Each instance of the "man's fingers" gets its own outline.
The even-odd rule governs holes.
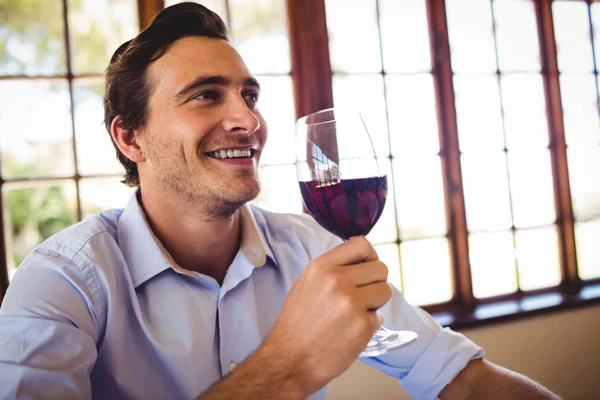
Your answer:
[[[382,261],[369,261],[358,264],[346,266],[338,272],[346,275],[346,279],[355,286],[362,286],[380,282],[386,282],[388,274],[388,268]]]
[[[378,261],[378,256],[374,248],[366,238],[362,236],[358,237],[354,237],[336,247],[323,255],[326,260],[327,264],[342,265],[350,265],[367,261]]]
[[[388,302],[392,295],[392,290],[389,284],[385,282],[380,282],[360,287],[356,290],[359,297],[359,301],[366,310],[373,311],[379,309]]]

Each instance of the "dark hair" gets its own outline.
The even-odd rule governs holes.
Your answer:
[[[128,129],[137,129],[145,125],[148,115],[148,101],[151,91],[146,78],[146,70],[149,65],[161,57],[176,40],[190,36],[201,36],[220,39],[228,41],[227,28],[219,16],[201,4],[187,2],[174,5],[163,10],[153,18],[149,26],[133,39],[122,44],[115,52],[106,71],[104,105],[104,122],[107,130],[115,147],[118,159],[124,167],[126,172],[123,183],[129,186],[136,186],[140,184],[137,164],[129,159],[121,152],[112,138],[111,131],[111,123],[116,116],[120,115],[122,119],[122,127]]]

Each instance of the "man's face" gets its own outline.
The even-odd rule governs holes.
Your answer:
[[[183,202],[199,207],[211,217],[228,217],[242,205],[258,195],[260,188],[257,172],[258,163],[267,135],[266,125],[257,107],[259,88],[239,55],[230,44],[222,40],[203,37],[188,37],[175,41],[163,56],[149,66],[146,77],[150,87],[149,114],[147,123],[139,136],[139,143],[145,155],[145,161],[138,164],[142,190],[147,187],[174,195]]]

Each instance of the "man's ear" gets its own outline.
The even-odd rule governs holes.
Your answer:
[[[138,163],[145,161],[145,155],[138,142],[138,131],[124,128],[122,119],[120,115],[118,115],[112,120],[111,127],[111,135],[114,141],[122,153],[133,162]]]

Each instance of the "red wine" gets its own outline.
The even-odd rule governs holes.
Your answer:
[[[386,176],[368,178],[340,180],[339,183],[327,185],[317,181],[300,182],[300,188],[305,206],[308,211],[322,227],[345,240],[355,236],[368,234],[380,217],[384,207],[388,189]]]

